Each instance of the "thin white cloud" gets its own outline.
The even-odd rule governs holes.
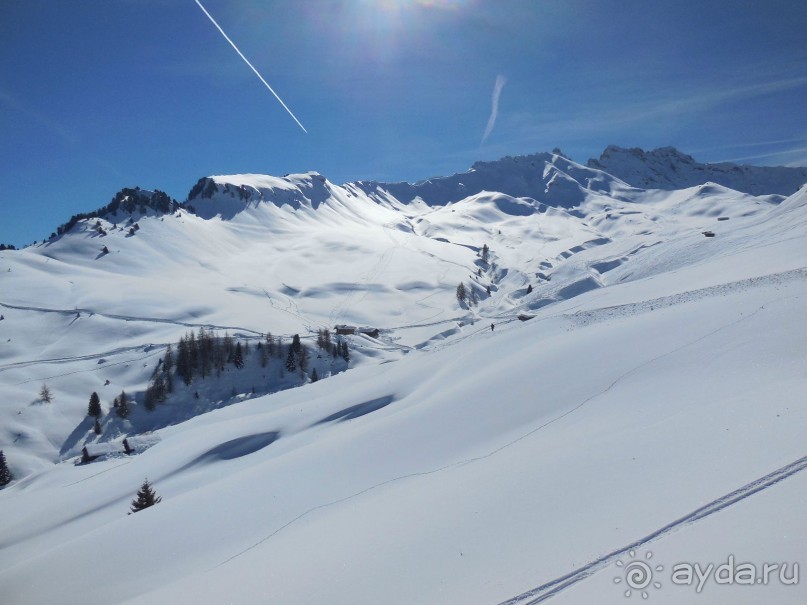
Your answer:
[[[735,162],[758,159],[770,158],[780,156],[792,155],[799,153],[807,152],[807,147],[797,147],[799,148],[788,149],[775,152],[754,155],[734,158],[732,158],[722,161],[729,162]]]
[[[306,129],[289,108],[258,71],[243,54],[206,9],[199,0],[195,0],[197,4],[226,40],[233,48],[242,59],[252,70],[266,87],[275,97],[289,114],[305,133],[307,133]]]
[[[497,75],[492,96],[492,108],[490,116],[480,144],[480,146],[484,144],[486,140],[491,133],[495,125],[498,114],[499,103],[499,99],[503,88],[506,83],[506,78],[501,75]]]
[[[588,138],[594,134],[622,133],[626,127],[635,124],[645,124],[651,129],[663,119],[672,119],[712,111],[729,102],[761,96],[777,92],[799,89],[807,86],[807,75],[734,86],[724,86],[714,85],[710,88],[700,89],[690,85],[689,90],[673,89],[642,98],[641,91],[634,91],[636,99],[619,102],[609,99],[595,99],[573,112],[550,114],[544,112],[538,115],[525,111],[509,114],[508,119],[516,122],[508,129],[512,132],[519,132],[519,139],[536,139],[545,140],[560,137],[566,140]]]

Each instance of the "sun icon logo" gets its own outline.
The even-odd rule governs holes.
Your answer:
[[[630,560],[626,562],[619,560],[616,561],[616,566],[624,570],[623,575],[614,578],[614,584],[620,584],[624,581],[627,587],[624,593],[625,598],[631,597],[634,591],[641,595],[644,600],[650,596],[646,589],[652,585],[655,589],[660,589],[662,585],[657,581],[653,581],[653,575],[654,571],[660,572],[664,569],[662,565],[652,567],[649,561],[653,555],[649,550],[645,555],[645,560],[638,559],[634,550],[629,551]]]

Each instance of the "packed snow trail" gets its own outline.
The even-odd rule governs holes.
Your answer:
[[[691,524],[733,505],[758,492],[762,491],[807,468],[807,455],[784,466],[721,497],[630,544],[596,559],[570,573],[545,583],[508,600],[499,603],[499,605],[535,605],[551,598],[559,593],[596,573],[622,556],[674,531]]]
[[[223,326],[212,324],[184,322],[177,320],[166,318],[143,317],[104,313],[82,308],[66,309],[58,309],[30,306],[21,306],[0,302],[0,307],[17,310],[29,311],[41,313],[52,313],[64,315],[70,315],[85,314],[89,316],[96,315],[100,317],[117,320],[137,322],[145,322],[169,324],[194,328],[203,327],[208,329],[223,330],[229,330],[233,331],[237,330],[260,336],[261,332],[247,328],[235,326]]]

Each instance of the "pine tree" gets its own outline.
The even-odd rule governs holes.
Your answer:
[[[13,478],[13,475],[8,467],[4,453],[1,449],[0,452],[0,487],[4,486],[11,482]]]
[[[102,410],[99,397],[97,393],[93,392],[90,397],[88,407],[88,415],[93,417],[98,418],[102,415]]]
[[[117,399],[118,403],[116,408],[116,412],[118,416],[124,419],[128,418],[129,414],[129,408],[127,396],[123,390]]]
[[[481,256],[483,261],[487,262],[488,261],[489,253],[489,249],[487,245],[488,244],[484,244],[482,250]]]
[[[200,327],[197,339],[198,357],[198,364],[201,377],[204,378],[210,373],[212,368],[211,347],[212,339],[209,332],[205,331],[204,327]]]
[[[475,288],[469,285],[468,289],[466,289],[470,292],[469,299],[471,305],[475,305],[478,304],[478,296]]]
[[[465,302],[467,293],[466,292],[465,284],[461,283],[457,287],[456,292],[456,296],[457,300],[461,303]]]
[[[294,334],[292,340],[292,345],[291,345],[295,353],[299,353],[301,349],[301,343],[300,339],[299,334]]]
[[[529,284],[527,290],[527,294],[528,294],[532,293],[533,289],[531,284]]]
[[[311,375],[311,382],[317,382],[319,379],[318,375],[317,370],[318,369],[314,368]]]
[[[308,372],[309,362],[310,356],[306,347],[302,346],[298,354],[298,364],[302,373]]]
[[[291,344],[288,349],[288,353],[285,365],[287,371],[292,372],[296,371],[296,362],[293,347]]]
[[[53,400],[53,396],[48,386],[43,383],[39,393],[40,400],[46,403],[51,403]]]
[[[174,366],[174,359],[172,346],[168,344],[163,360],[163,370],[165,377],[165,388],[167,393],[171,393],[173,389],[172,373]]]
[[[242,347],[239,340],[236,344],[234,353],[233,358],[233,363],[235,367],[239,369],[243,368],[244,364],[243,352]]]
[[[146,508],[153,506],[161,501],[161,497],[157,496],[155,492],[147,479],[145,479],[142,485],[136,494],[136,498],[132,501],[130,514],[138,512]]]
[[[188,336],[188,345],[189,359],[192,375],[200,370],[199,344],[193,331],[191,331]]]
[[[345,362],[349,361],[349,353],[348,346],[346,341],[342,341],[341,346],[341,355]]]
[[[145,409],[149,411],[153,411],[156,407],[157,398],[155,391],[155,385],[151,385],[145,389],[144,398],[143,402]]]
[[[181,337],[177,349],[176,369],[177,373],[186,385],[189,385],[192,379],[192,369],[190,361],[190,357],[188,343],[186,337]]]

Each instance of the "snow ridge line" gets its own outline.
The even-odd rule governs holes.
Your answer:
[[[54,309],[41,307],[13,305],[11,304],[0,302],[0,307],[17,310],[31,311],[43,313],[53,313],[65,315],[73,315],[79,313],[84,313],[90,315],[95,315],[111,319],[127,321],[136,321],[171,324],[188,327],[201,327],[218,330],[237,330],[256,335],[261,335],[261,332],[254,330],[236,326],[221,326],[212,324],[184,322],[172,319],[162,318],[137,317],[97,312],[90,309],[77,308],[71,309]]]
[[[693,524],[700,520],[735,504],[756,493],[767,489],[781,481],[807,468],[807,456],[804,456],[713,501],[645,536],[627,545],[600,557],[581,567],[565,575],[550,581],[503,602],[497,605],[535,605],[549,599],[569,587],[589,577],[630,551],[638,549],[648,543],[682,528]]]
[[[638,302],[611,306],[568,314],[571,319],[581,325],[586,325],[593,321],[654,310],[700,300],[715,295],[724,295],[751,288],[764,286],[773,283],[783,283],[804,280],[807,276],[807,268],[799,268],[779,273],[775,273],[702,288]]]

